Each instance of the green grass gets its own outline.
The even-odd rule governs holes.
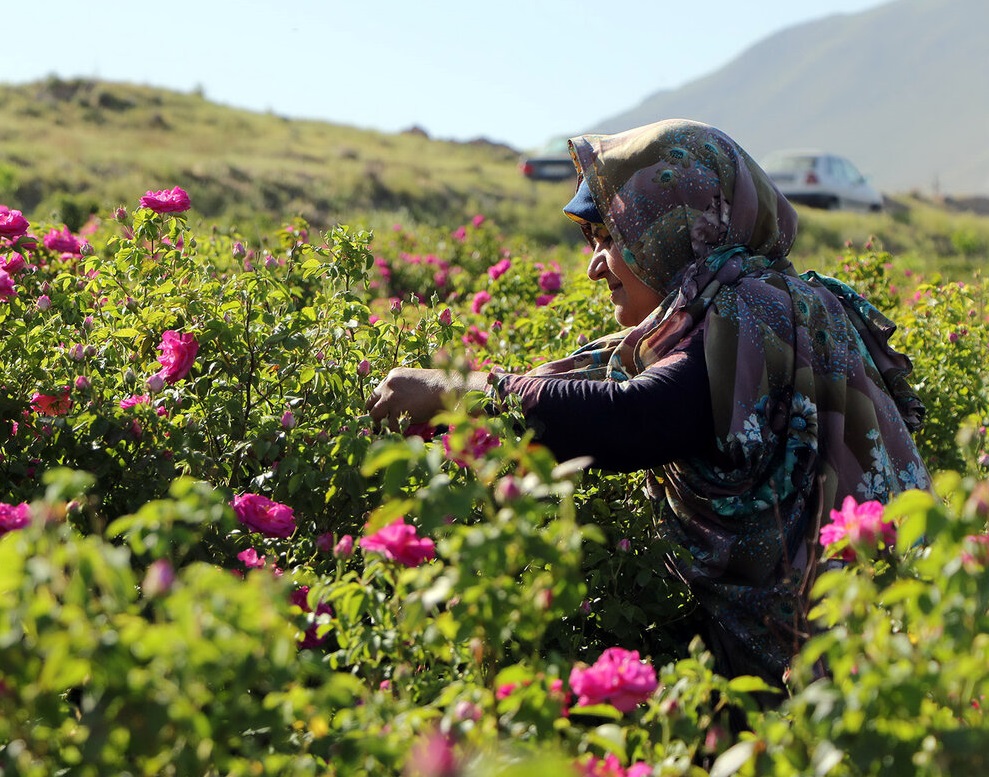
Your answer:
[[[262,230],[300,215],[319,230],[340,223],[383,230],[397,222],[454,228],[481,212],[508,233],[522,235],[536,245],[580,242],[580,234],[561,212],[574,184],[528,181],[518,171],[518,152],[502,145],[434,140],[415,132],[387,134],[318,121],[294,120],[217,105],[196,94],[184,94],[156,88],[94,81],[49,79],[26,85],[0,87],[0,202],[39,220],[61,221],[76,229],[91,212],[108,213],[120,205],[133,208],[144,191],[180,185],[190,193],[196,215],[204,221]],[[800,209],[801,225],[793,255],[798,267],[828,267],[848,249],[872,241],[914,270],[964,275],[977,270],[989,257],[989,217],[957,212],[914,196],[894,196],[891,208],[881,214],[858,214]]]

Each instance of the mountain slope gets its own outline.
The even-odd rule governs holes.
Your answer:
[[[668,117],[686,117],[708,122],[725,130],[758,159],[778,148],[821,147],[849,156],[882,189],[888,193],[918,190],[956,195],[989,194],[989,50],[984,38],[989,27],[989,3],[985,0],[898,0],[862,13],[836,15],[783,30],[754,45],[724,67],[679,89],[657,92],[631,110],[599,122],[587,131],[615,132]]]

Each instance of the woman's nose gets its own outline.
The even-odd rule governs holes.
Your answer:
[[[587,270],[587,274],[590,279],[594,281],[600,280],[605,277],[607,270],[607,264],[604,253],[600,251],[595,251],[590,260]]]

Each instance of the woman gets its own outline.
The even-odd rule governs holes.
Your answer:
[[[847,497],[885,502],[904,489],[929,487],[929,477],[909,433],[919,426],[924,409],[906,381],[911,362],[887,345],[894,325],[843,283],[812,273],[797,275],[787,256],[796,233],[797,214],[757,164],[729,137],[711,126],[684,120],[668,120],[614,135],[586,135],[570,141],[580,184],[565,212],[580,223],[593,249],[587,275],[608,284],[621,332],[591,343],[567,357],[519,376],[472,373],[464,378],[433,370],[393,370],[367,400],[371,417],[379,422],[408,412],[413,422],[429,420],[450,392],[487,389],[499,396],[519,394],[526,420],[559,459],[589,455],[600,468],[622,471],[649,470],[660,534],[684,550],[671,564],[701,604],[701,633],[724,675],[756,674],[779,686],[789,662],[806,637],[805,588],[816,559],[815,546],[820,517]]]

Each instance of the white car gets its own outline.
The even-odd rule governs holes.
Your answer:
[[[854,210],[876,212],[883,210],[883,196],[870,184],[862,173],[845,157],[816,150],[789,150],[775,152],[767,157],[762,164],[763,169],[769,174],[785,197],[791,202],[817,208]]]

